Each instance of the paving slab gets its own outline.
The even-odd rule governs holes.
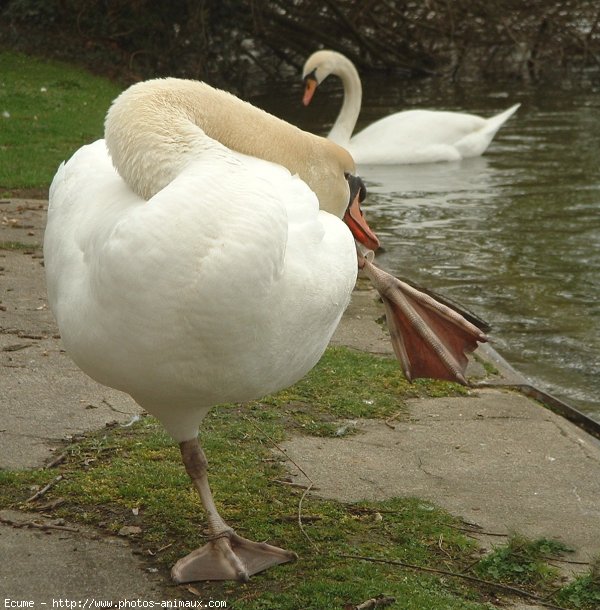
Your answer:
[[[52,459],[56,447],[77,435],[115,422],[126,424],[142,412],[141,408],[127,395],[96,383],[81,371],[64,352],[56,324],[47,303],[41,245],[47,209],[46,201],[0,201],[0,242],[13,247],[0,250],[0,468],[29,468],[39,466]]]
[[[408,418],[388,424],[380,420],[359,420],[355,435],[342,438],[295,437],[281,444],[288,455],[302,467],[318,489],[316,494],[346,502],[365,499],[378,500],[394,497],[418,497],[436,504],[493,534],[519,533],[533,538],[548,537],[562,541],[575,550],[574,560],[589,561],[600,552],[600,448],[595,439],[533,401],[514,391],[489,389],[473,391],[472,396],[415,400],[408,401]]]
[[[0,527],[0,555],[3,559],[0,571],[0,596],[2,607],[6,607],[6,599],[16,602],[32,601],[38,609],[53,608],[60,599],[76,604],[87,604],[95,608],[93,603],[143,600],[147,601],[164,599],[161,579],[133,553],[127,542],[120,538],[99,536],[92,530],[79,526],[59,525],[57,529],[41,529],[44,525],[55,525],[51,520],[35,516],[35,523],[42,527],[28,528],[25,524],[32,522],[32,515],[11,511],[0,511],[0,520],[4,522]]]

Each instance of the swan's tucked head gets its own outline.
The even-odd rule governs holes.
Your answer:
[[[342,55],[334,51],[328,50],[321,50],[312,54],[304,64],[302,77],[305,85],[305,90],[303,100],[304,106],[309,104],[317,87],[331,74],[336,73],[340,66],[350,62]]]
[[[139,82],[123,92],[112,104],[105,122],[105,140],[117,171],[133,190],[147,200],[165,186],[192,160],[219,155],[227,155],[229,150],[284,166],[293,174],[298,174],[318,196],[320,208],[342,218],[348,205],[349,189],[345,174],[356,174],[355,164],[350,154],[343,148],[326,139],[304,131],[226,92],[197,81],[169,78]]]
[[[127,89],[113,102],[105,120],[105,140],[115,168],[131,189],[144,199],[149,199],[173,180],[191,163],[208,162],[218,158],[231,160],[236,153],[279,164],[300,177],[316,193],[321,209],[346,220],[356,238],[372,248],[377,240],[364,221],[359,204],[365,196],[364,184],[354,177],[356,170],[354,160],[346,149],[325,138],[303,131],[229,94],[197,81],[169,78],[140,82]]]

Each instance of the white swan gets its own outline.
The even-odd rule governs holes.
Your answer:
[[[355,165],[347,152],[332,142],[304,132],[228,94],[198,82],[175,79],[160,79],[136,84],[116,98],[106,118],[105,139],[83,147],[60,167],[52,183],[44,249],[49,301],[68,353],[85,372],[103,384],[122,390],[159,419],[180,446],[183,461],[207,513],[210,542],[177,562],[171,573],[177,582],[211,579],[247,579],[256,572],[295,558],[295,553],[239,537],[216,511],[208,483],[206,459],[197,441],[198,426],[213,404],[256,398],[289,385],[304,375],[320,358],[350,298],[357,272],[357,257],[351,232],[341,219],[343,215],[357,238],[370,248],[378,243],[359,211],[358,200],[365,194],[362,183],[351,175]],[[483,338],[478,330],[446,348],[431,340],[427,327],[424,340],[437,355],[432,366],[422,353],[410,363],[414,342],[395,341],[408,355],[407,375],[432,373],[461,380],[464,351]],[[385,293],[386,306],[414,319],[414,309],[383,273],[361,258],[361,263]]]
[[[310,55],[303,68],[303,78],[305,83],[304,104],[309,104],[316,89],[331,73],[341,77],[344,90],[344,98],[341,110],[327,138],[348,149],[357,164],[408,164],[457,160],[483,155],[498,130],[521,105],[516,104],[499,114],[487,119],[476,115],[454,112],[415,109],[396,113],[376,121],[358,133],[352,136],[361,109],[362,89],[358,73],[353,63],[343,55],[334,51],[322,50]]]

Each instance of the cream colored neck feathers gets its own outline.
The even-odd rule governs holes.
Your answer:
[[[193,157],[208,151],[217,154],[222,148],[218,143],[237,152],[283,165],[293,174],[298,174],[318,196],[321,208],[341,217],[348,204],[349,190],[344,172],[355,173],[354,161],[346,150],[325,139],[303,131],[227,93],[197,81],[169,78],[141,82],[129,88],[116,99],[108,112],[105,125],[105,139],[116,169],[135,192],[147,199],[171,181]]]

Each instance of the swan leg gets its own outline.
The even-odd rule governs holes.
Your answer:
[[[181,442],[180,449],[186,470],[198,492],[207,516],[210,539],[208,543],[179,560],[172,569],[171,574],[176,583],[181,583],[204,580],[231,580],[248,581],[251,576],[272,566],[298,559],[296,554],[265,543],[259,543],[248,540],[238,535],[226,524],[217,511],[208,482],[206,457],[199,444],[197,439]]]

